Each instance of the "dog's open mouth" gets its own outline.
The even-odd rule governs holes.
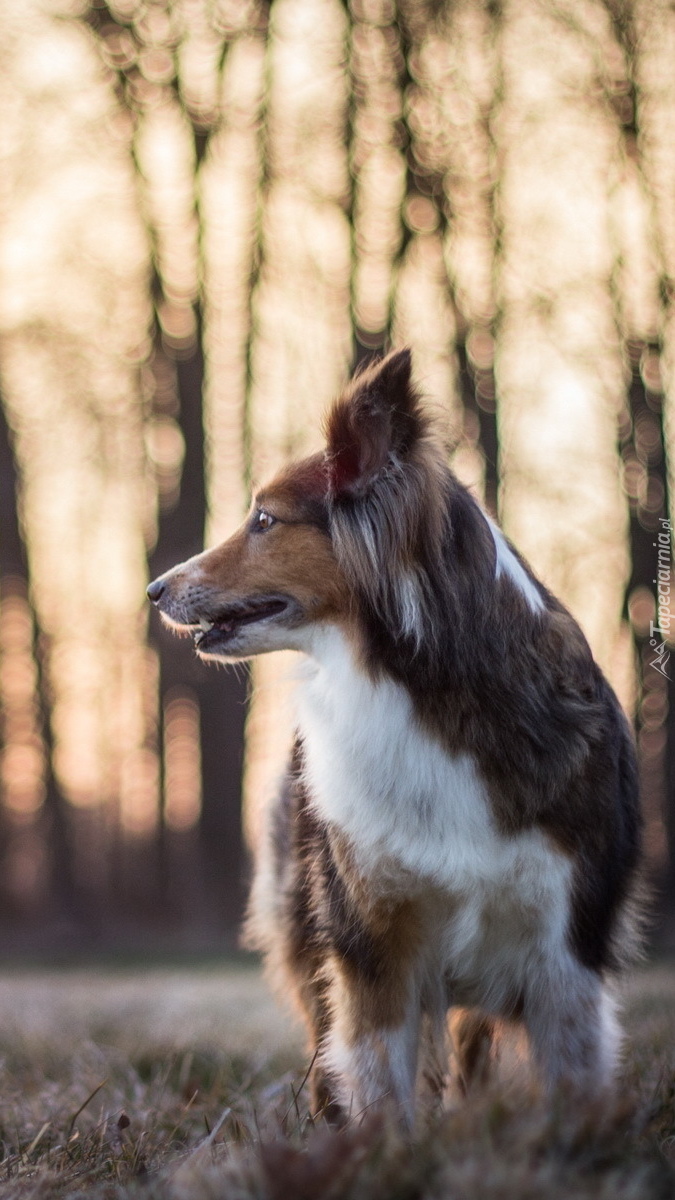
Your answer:
[[[225,609],[212,618],[204,616],[200,617],[198,627],[193,630],[194,645],[200,651],[205,652],[216,648],[233,639],[243,626],[259,622],[279,615],[289,607],[289,602],[283,597],[260,597]]]

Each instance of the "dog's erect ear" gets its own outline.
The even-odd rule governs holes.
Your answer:
[[[411,383],[411,350],[405,349],[391,354],[356,377],[347,393],[335,403],[327,419],[327,462],[330,491],[333,496],[363,494],[394,454],[404,460],[424,430],[425,421],[420,411],[418,395]]]

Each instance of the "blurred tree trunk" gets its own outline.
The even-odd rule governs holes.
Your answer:
[[[675,676],[671,676],[668,682],[668,706],[665,775],[665,805],[667,832],[669,849],[667,870],[664,886],[667,914],[669,922],[671,949],[675,942]]]
[[[199,829],[202,903],[213,931],[222,931],[232,936],[240,923],[243,903],[243,851],[241,829],[241,782],[244,726],[246,707],[246,675],[218,671],[197,660],[190,640],[177,638],[165,629],[153,611],[152,638],[160,658],[160,723],[164,716],[168,696],[178,687],[190,687],[198,703],[202,770],[202,805]],[[202,550],[206,512],[202,400],[203,392],[203,362],[200,315],[197,311],[197,336],[192,350],[175,361],[179,407],[178,419],[185,447],[178,502],[160,516],[158,538],[149,562],[153,578]],[[166,843],[160,853],[160,875],[165,876],[167,865]],[[170,896],[171,887],[164,876],[163,891]]]
[[[47,863],[47,876],[43,884],[46,908],[41,916],[62,935],[69,938],[82,932],[94,933],[98,926],[97,915],[99,906],[96,897],[87,897],[84,903],[75,885],[69,830],[68,805],[60,791],[53,767],[53,742],[44,665],[44,641],[39,629],[37,616],[30,602],[29,572],[26,551],[19,520],[18,503],[20,483],[10,429],[0,393],[0,619],[3,605],[9,598],[22,600],[29,611],[33,630],[33,653],[35,660],[35,704],[44,756],[44,800],[35,818],[36,834],[41,840]],[[14,825],[11,814],[4,805],[0,809],[0,833],[3,841],[2,857],[12,853],[12,842],[21,835],[21,826]]]
[[[160,505],[157,540],[148,560],[152,578],[203,549],[207,512],[204,443],[204,371],[200,265],[202,226],[197,182],[212,130],[207,94],[223,66],[179,84],[179,64],[175,54],[181,34],[168,5],[157,26],[138,9],[130,21],[104,0],[86,9],[84,19],[97,36],[104,60],[115,69],[118,101],[130,119],[131,144],[139,196],[154,265],[152,296],[155,313],[154,359],[161,362],[164,375],[171,377],[169,405],[157,391],[150,404],[156,416],[176,421],[183,441],[184,457],[176,482],[176,494]],[[243,905],[243,850],[241,830],[241,785],[247,673],[221,672],[198,661],[190,641],[178,639],[164,628],[153,609],[149,636],[159,658],[158,752],[163,816],[156,840],[126,847],[125,856],[131,867],[125,883],[136,893],[136,906],[164,909],[193,929],[201,927],[207,939],[224,932],[232,937],[240,922]],[[187,693],[198,707],[201,769],[199,829],[177,832],[167,825],[167,709],[173,698]],[[158,37],[174,67],[148,89],[139,88],[139,63]],[[224,42],[193,9],[191,28],[197,42],[225,59]],[[179,346],[161,325],[168,309],[195,320],[194,336],[179,337]],[[169,148],[167,160],[152,153],[158,142]],[[118,38],[128,47],[128,54],[117,55]],[[195,223],[186,239],[185,228]]]
[[[672,921],[675,914],[675,806],[673,794],[673,768],[675,713],[673,706],[673,680],[653,670],[654,657],[652,632],[644,620],[633,619],[633,633],[637,649],[639,703],[635,714],[639,749],[642,797],[646,829],[646,853],[652,881],[659,894],[659,909],[663,914],[657,934],[659,940],[672,938]],[[628,614],[634,605],[630,599],[637,594],[654,596],[656,606],[656,539],[660,519],[668,510],[667,458],[662,419],[662,397],[645,387],[645,379],[651,378],[645,363],[659,361],[659,345],[636,342],[631,345],[632,370],[628,393],[630,422],[622,453],[627,469],[633,472],[635,481],[631,486],[630,518],[631,577],[627,588]],[[650,506],[651,497],[658,497],[658,507]]]

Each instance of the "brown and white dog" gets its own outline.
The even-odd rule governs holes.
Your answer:
[[[248,520],[226,543],[180,564],[150,585],[147,592],[169,623],[191,629],[201,658],[232,661],[288,647],[306,656],[297,696],[297,736],[285,785],[270,814],[267,855],[262,851],[249,919],[249,934],[296,996],[311,1034],[313,1107],[337,1120],[386,1099],[411,1123],[424,1046],[426,1064],[443,1056],[447,1011],[461,1006],[451,1022],[460,1083],[466,1084],[485,1051],[495,1017],[522,1021],[544,1087],[565,1084],[588,1096],[609,1085],[617,1063],[619,1032],[609,983],[634,927],[640,824],[635,756],[628,725],[575,620],[537,579],[451,471],[411,379],[410,353],[401,350],[358,376],[328,414],[326,450],[289,467],[257,493]]]

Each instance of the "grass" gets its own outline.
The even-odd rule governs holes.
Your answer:
[[[307,1065],[298,1032],[269,997],[255,969],[246,967],[112,972],[107,970],[16,971],[0,976],[0,1199],[68,1197],[100,1200],[352,1200],[560,1200],[662,1200],[675,1196],[675,968],[659,965],[638,971],[625,988],[626,1062],[616,1102],[610,1110],[572,1110],[563,1102],[544,1108],[506,1067],[498,1081],[420,1128],[412,1142],[406,1142],[379,1116],[365,1112],[339,1134],[309,1119],[302,1084]]]

